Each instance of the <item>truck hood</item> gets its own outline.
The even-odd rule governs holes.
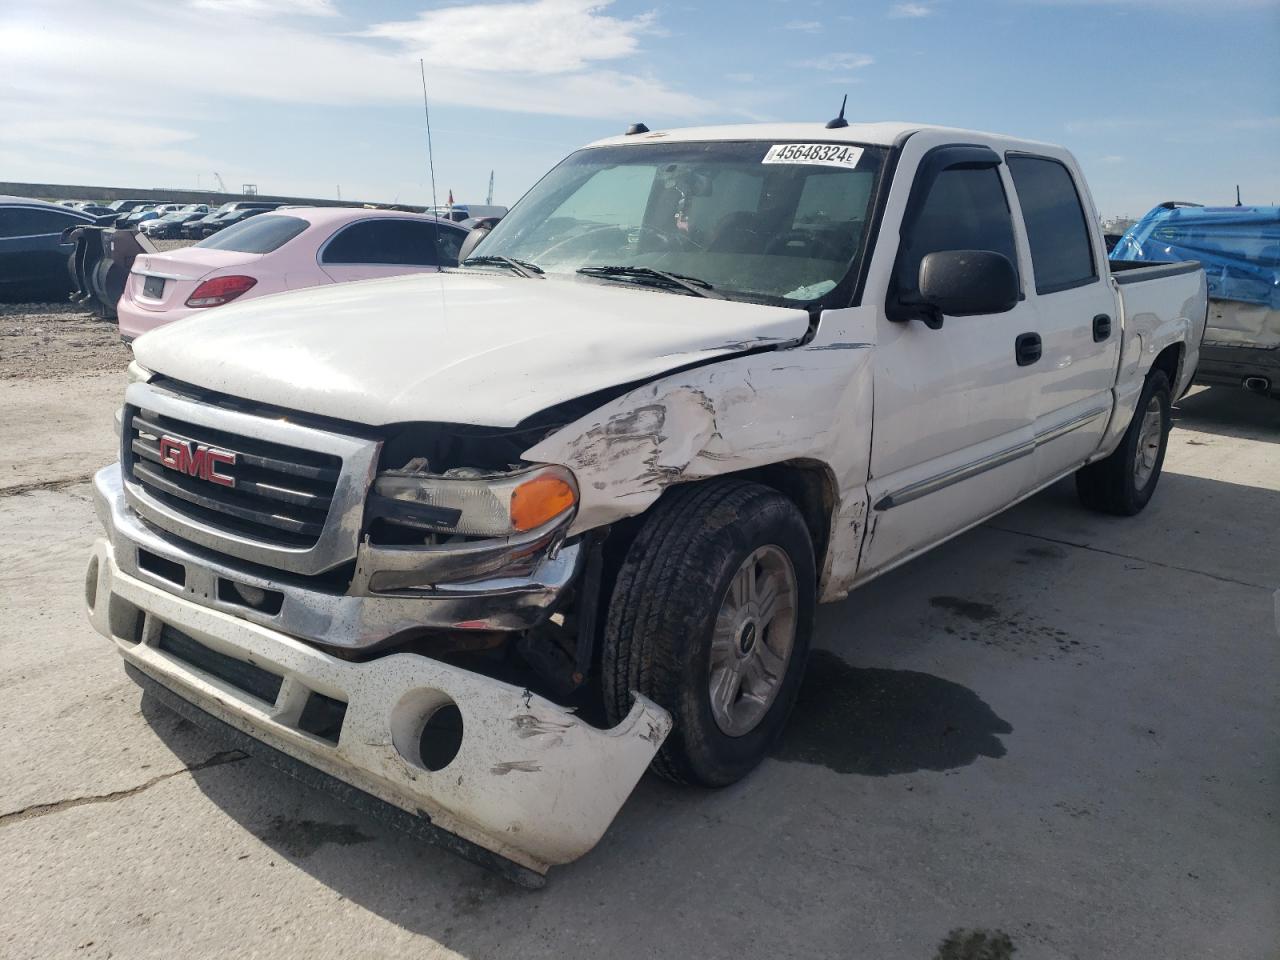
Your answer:
[[[476,273],[446,273],[338,284],[233,304],[167,325],[134,341],[137,362],[158,373],[240,398],[371,425],[423,420],[509,427],[545,408],[610,387],[648,378],[698,360],[799,340],[809,328],[807,311],[700,298],[569,279],[528,279]]]

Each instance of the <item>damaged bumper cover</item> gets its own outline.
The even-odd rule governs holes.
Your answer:
[[[594,729],[565,709],[528,691],[413,654],[394,654],[364,663],[345,662],[292,638],[174,596],[120,572],[106,539],[94,546],[86,589],[90,620],[98,631],[113,640],[128,664],[204,712],[280,752],[406,812],[427,817],[432,825],[538,874],[582,856],[596,844],[647,767],[671,727],[670,714],[640,696],[624,722],[609,730]],[[455,705],[461,717],[462,737],[456,756],[439,770],[429,770],[423,758],[428,721],[443,707]],[[340,729],[333,735],[307,732],[302,719],[315,694],[341,706]],[[264,687],[276,689],[273,699],[263,699]]]
[[[532,886],[550,866],[578,859],[598,842],[671,729],[668,712],[639,695],[625,721],[608,731],[591,727],[566,709],[529,691],[415,654],[394,653],[363,662],[345,661],[279,630],[191,597],[200,586],[178,588],[137,567],[137,550],[119,488],[119,469],[109,468],[96,477],[96,498],[110,537],[95,542],[86,579],[86,602],[92,626],[114,642],[131,671],[286,759],[430,825],[424,836],[492,867],[492,854],[509,864],[512,878]],[[429,723],[441,709],[455,706],[462,725],[456,755],[442,765],[431,738],[442,735]]]

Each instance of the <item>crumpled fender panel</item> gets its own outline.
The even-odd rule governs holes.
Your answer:
[[[867,307],[824,312],[816,339],[804,346],[736,357],[665,376],[635,389],[549,435],[523,454],[526,461],[560,463],[575,471],[582,498],[573,534],[642,513],[671,485],[794,460],[816,461],[828,469],[836,500],[831,520],[830,544],[823,568],[821,592],[824,601],[845,595],[855,574],[866,520],[866,488],[872,419],[872,354],[875,313]]]
[[[135,231],[98,226],[83,225],[65,231],[64,238],[76,242],[76,247],[69,259],[69,268],[75,287],[74,299],[82,301],[99,317],[110,319],[116,318],[116,306],[124,291],[133,262],[139,254],[158,252],[149,238]]]

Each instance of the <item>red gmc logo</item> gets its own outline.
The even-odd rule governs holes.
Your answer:
[[[220,466],[233,466],[238,458],[235,453],[165,435],[160,438],[159,447],[161,462],[166,467],[219,485],[235,488],[236,482],[233,476],[217,471]]]

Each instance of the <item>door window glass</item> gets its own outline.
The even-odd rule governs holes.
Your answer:
[[[920,262],[930,253],[954,250],[981,250],[999,253],[1008,258],[1016,270],[1018,264],[1011,215],[998,170],[993,166],[978,168],[957,167],[943,170],[936,177],[907,236],[903,236],[895,277],[899,293],[909,295],[916,291]]]
[[[439,259],[436,254],[435,237],[438,226],[426,221],[373,219],[354,224],[339,232],[326,246],[321,261],[326,264],[370,264],[430,266],[438,265]]]
[[[1007,160],[1024,218],[1038,294],[1046,294],[1090,283],[1097,278],[1087,223],[1079,196],[1067,168],[1059,162],[1044,158],[1024,156],[1009,156]]]

